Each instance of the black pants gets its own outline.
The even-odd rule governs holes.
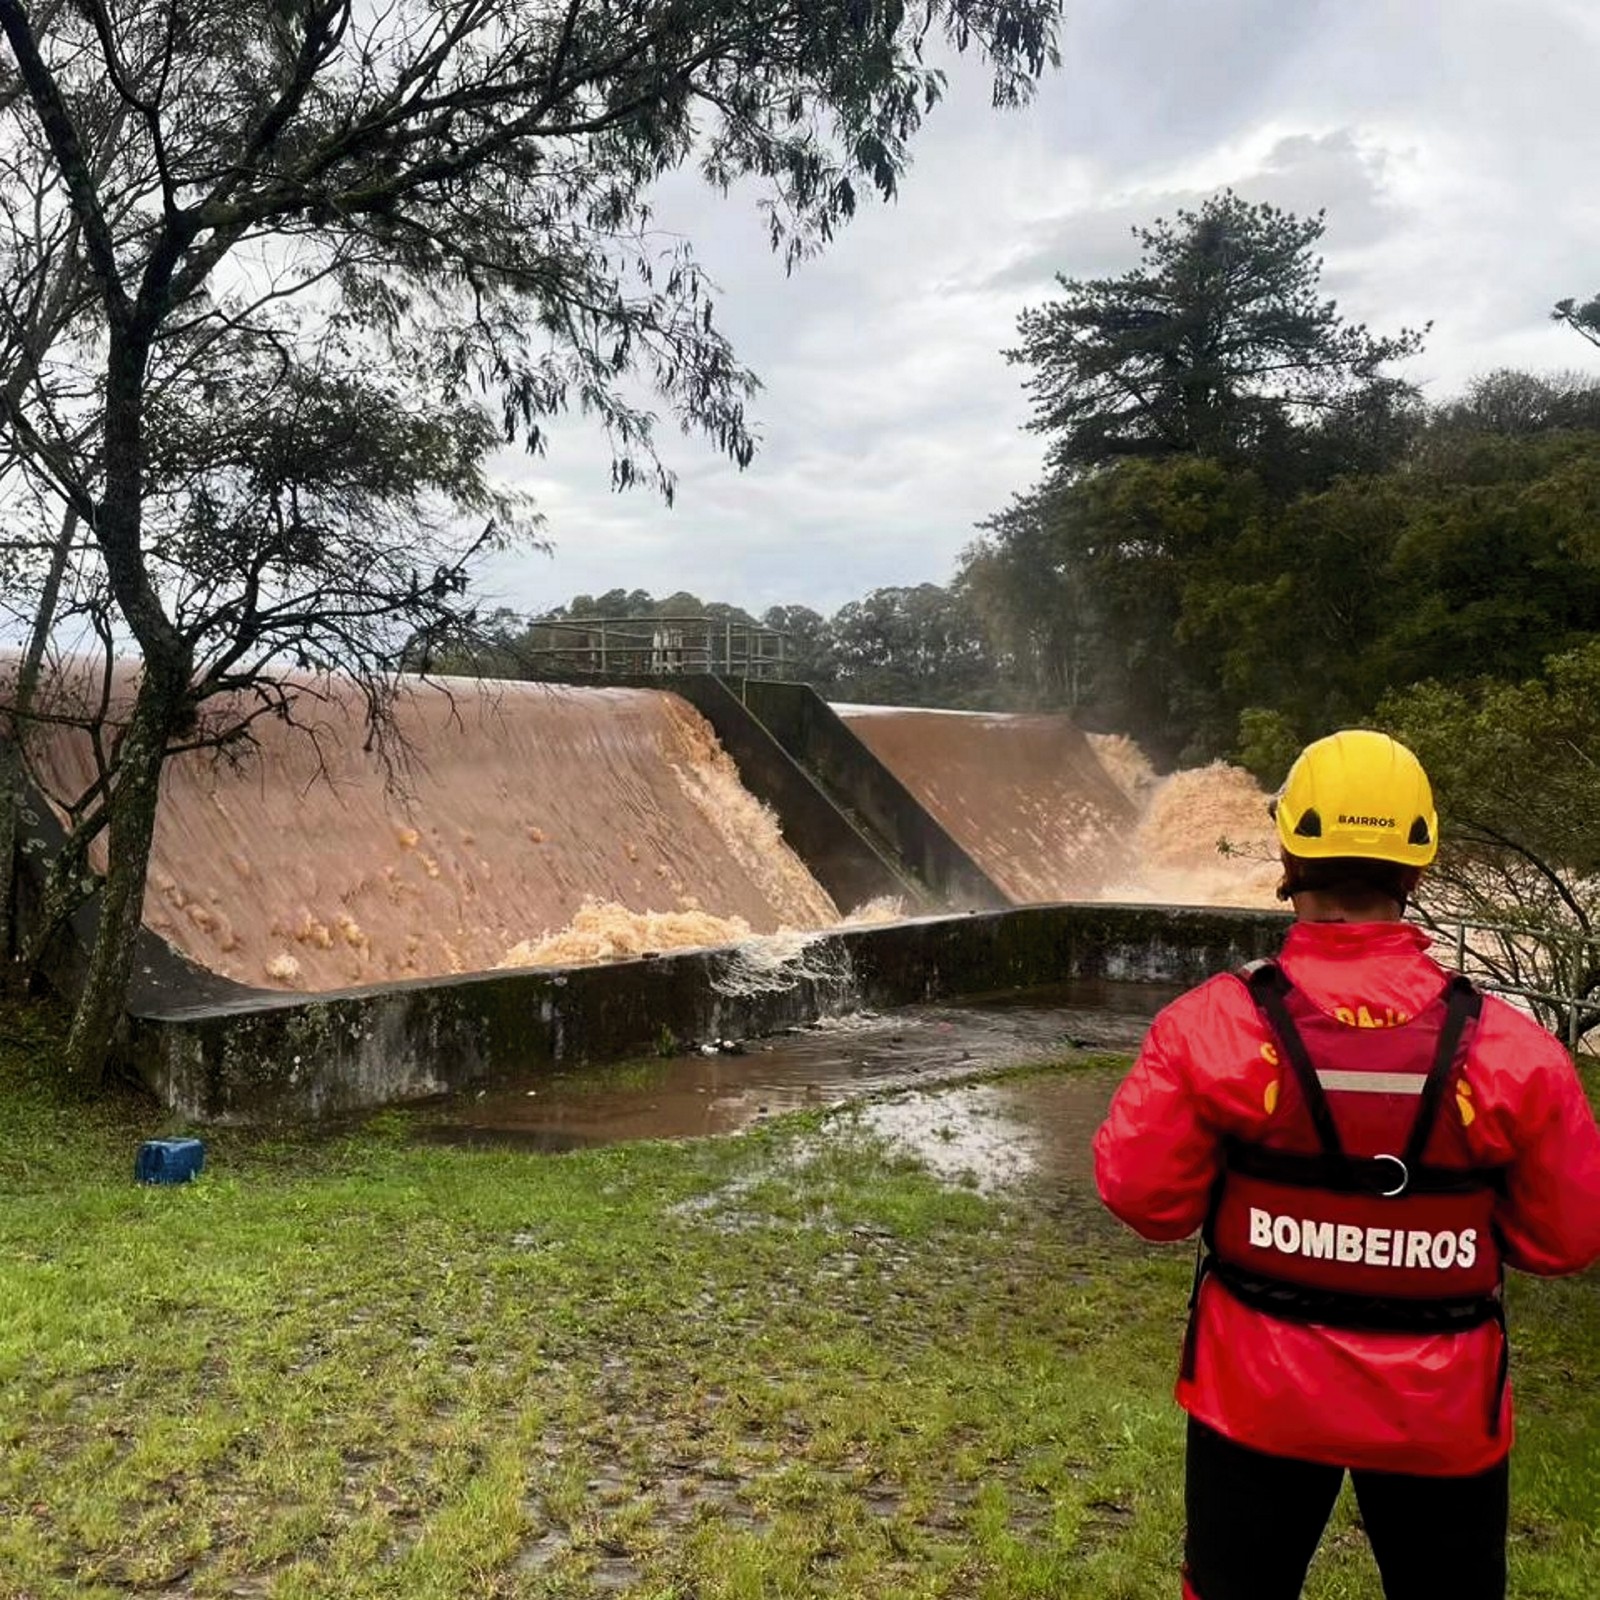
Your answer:
[[[1199,1600],[1296,1600],[1342,1483],[1343,1469],[1265,1454],[1243,1447],[1191,1418],[1188,1423],[1186,1573]],[[1508,1461],[1471,1477],[1426,1477],[1353,1470],[1355,1493],[1388,1600],[1504,1600],[1508,1506]]]

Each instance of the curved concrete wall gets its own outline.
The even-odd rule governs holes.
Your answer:
[[[816,769],[791,751],[753,702],[739,697],[720,679],[706,674],[672,677],[670,686],[706,718],[738,768],[745,787],[775,811],[787,841],[845,914],[870,900],[892,895],[906,901],[908,910],[935,910],[948,903],[907,870],[904,860],[871,839],[817,780]],[[748,692],[765,686],[752,681],[740,686]],[[805,685],[785,686],[800,689],[817,698]]]
[[[788,946],[695,952],[563,971],[518,971],[381,987],[305,999],[262,993],[225,1004],[153,1007],[133,1022],[135,1063],[166,1104],[196,1120],[238,1121],[309,1118],[423,1097],[567,1065],[623,1059],[719,1037],[749,1037],[835,1013],[1020,989],[1088,976],[1187,984],[1277,950],[1288,920],[1281,914],[1059,904],[817,934]]]
[[[960,909],[999,908],[1011,903],[1006,895],[964,848],[929,813],[905,785],[856,735],[810,685],[749,680],[740,685],[744,701],[793,760],[816,778],[838,808],[861,821],[933,900]]]

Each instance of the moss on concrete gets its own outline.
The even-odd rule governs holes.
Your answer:
[[[1186,984],[1277,949],[1286,919],[1266,913],[1056,904],[915,921],[818,935],[794,963],[752,983],[732,951],[700,951],[563,971],[507,971],[432,982],[391,985],[304,1000],[279,995],[135,1018],[134,1047],[139,1068],[166,1103],[198,1120],[244,1120],[311,1117],[408,1100],[564,1065],[602,1062],[649,1054],[665,1034],[688,1045],[714,1037],[751,1037],[863,1007],[882,1008],[1053,984],[1076,976]]]

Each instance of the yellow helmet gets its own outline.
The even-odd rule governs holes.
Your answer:
[[[1295,761],[1273,805],[1278,836],[1286,853],[1303,858],[1359,857],[1421,868],[1431,863],[1437,853],[1438,825],[1429,779],[1413,752],[1389,736],[1369,729],[1347,729],[1310,744]]]

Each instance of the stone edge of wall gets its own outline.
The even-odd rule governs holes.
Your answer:
[[[749,679],[742,685],[744,702],[789,756],[847,811],[855,813],[883,839],[908,872],[937,899],[958,909],[1001,909],[1011,904],[1008,898],[964,848],[943,828],[904,784],[853,731],[845,720],[808,684]]]
[[[572,1066],[682,1050],[709,1039],[753,1037],[838,1014],[1030,988],[1078,976],[1188,984],[1277,950],[1288,920],[1281,913],[1064,903],[932,918],[586,968],[508,971],[302,997],[254,994],[226,1003],[153,1010],[131,1019],[133,1060],[156,1094],[176,1113],[198,1122],[294,1121],[374,1108]]]
[[[706,719],[748,790],[776,814],[785,840],[845,915],[871,900],[891,896],[910,902],[916,911],[940,908],[841,809],[826,789],[725,681],[708,673],[650,677],[609,675],[603,678],[563,679],[567,683],[598,682],[678,695]]]

